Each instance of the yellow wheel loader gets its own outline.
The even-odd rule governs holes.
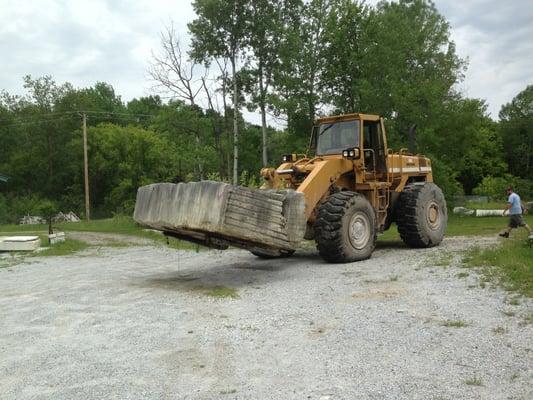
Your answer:
[[[405,148],[396,153],[388,148],[383,119],[376,115],[358,114],[346,114],[318,119],[311,135],[310,151],[313,155],[287,154],[278,168],[265,168],[260,171],[265,184],[257,190],[210,181],[173,184],[168,183],[152,184],[138,189],[134,218],[140,224],[163,231],[167,235],[220,249],[234,246],[246,249],[261,258],[290,256],[297,248],[302,239],[315,240],[320,255],[328,262],[351,262],[369,258],[375,248],[377,235],[388,229],[394,221],[402,239],[410,247],[429,247],[437,245],[442,241],[447,224],[447,209],[442,191],[433,182],[431,161],[424,156],[409,154]]]

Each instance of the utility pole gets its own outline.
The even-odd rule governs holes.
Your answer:
[[[83,141],[84,163],[84,172],[85,194],[85,209],[86,217],[87,221],[90,221],[90,211],[89,188],[88,164],[87,141],[87,134],[86,117],[86,113],[83,113]]]

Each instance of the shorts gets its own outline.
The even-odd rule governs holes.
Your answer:
[[[521,227],[526,225],[523,219],[521,214],[514,214],[510,216],[508,227],[513,228]]]

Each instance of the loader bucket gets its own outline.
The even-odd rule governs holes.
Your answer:
[[[215,248],[224,249],[230,245],[247,249],[284,250],[294,250],[303,238],[306,226],[305,201],[303,194],[293,191],[257,190],[211,181],[186,183],[160,183],[143,186],[138,189],[134,214],[134,220],[140,224],[161,231],[170,236]]]

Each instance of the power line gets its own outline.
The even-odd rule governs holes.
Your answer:
[[[15,122],[8,124],[4,124],[0,125],[0,127],[4,127],[21,125],[36,124],[44,122],[53,122],[66,119],[66,117],[61,115],[67,114],[73,116],[77,115],[82,116],[84,113],[88,115],[108,115],[110,119],[117,119],[122,118],[122,119],[145,118],[147,117],[152,118],[157,116],[154,114],[137,114],[117,112],[105,111],[85,111],[78,111],[60,112],[56,113],[39,115],[39,118],[33,121],[24,121],[24,117],[18,117],[14,118]],[[39,119],[43,116],[59,117],[55,119],[53,118],[47,119]],[[13,119],[3,119],[5,120],[0,120],[0,122],[5,121],[13,121]],[[124,116],[122,117],[112,117],[114,116]],[[25,122],[17,122],[19,121],[23,121]]]

